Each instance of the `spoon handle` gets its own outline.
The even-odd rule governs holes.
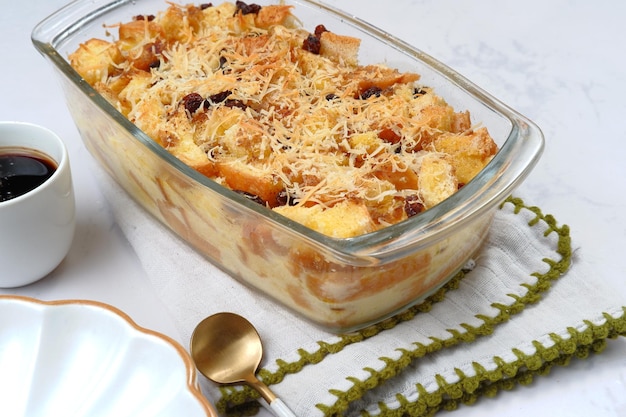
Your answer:
[[[277,417],[296,417],[295,415],[283,401],[274,394],[268,386],[258,379],[254,374],[247,376],[246,380],[249,385],[256,390],[257,390],[264,400],[263,405],[269,406],[269,410]]]
[[[288,407],[280,398],[275,398],[270,405],[271,411],[278,417],[296,417],[294,413]]]

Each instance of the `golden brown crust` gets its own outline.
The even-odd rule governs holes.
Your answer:
[[[91,39],[79,46],[78,50],[69,56],[70,64],[89,84],[93,85],[107,79],[109,75],[114,73],[117,65],[121,64],[124,60],[123,55],[116,45],[106,41],[97,39]]]
[[[360,39],[336,34],[328,31],[321,34],[320,39],[320,55],[327,57],[335,61],[341,61],[353,66],[358,65],[358,54],[361,41]]]
[[[260,11],[256,14],[255,23],[259,28],[263,28],[267,29],[275,25],[285,25],[287,21],[291,15],[291,11],[294,6],[286,5],[270,5],[268,6],[262,7]]]
[[[483,169],[497,151],[497,147],[489,135],[486,128],[481,128],[474,131],[469,131],[462,134],[451,134],[443,135],[432,142],[429,148],[434,151],[446,153],[451,156],[451,164],[454,166],[457,179],[460,183],[465,184]]]
[[[441,202],[456,192],[458,188],[458,181],[455,173],[454,166],[451,164],[449,155],[432,153],[425,156],[420,167],[418,175],[418,185],[419,195],[426,209],[433,207]]]
[[[110,42],[93,39],[82,45],[70,57],[71,64],[92,85],[138,127],[184,163],[229,188],[249,194],[272,209],[331,237],[349,237],[371,232],[403,220],[438,204],[474,177],[498,150],[486,129],[472,129],[469,112],[457,112],[430,88],[417,84],[420,75],[379,65],[358,65],[359,39],[334,33],[321,25],[311,33],[296,26],[291,6],[278,5],[245,12],[229,2],[206,8],[173,5],[152,18],[144,17],[119,25],[119,39]]]

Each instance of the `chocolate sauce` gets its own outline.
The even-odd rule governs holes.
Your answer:
[[[9,200],[20,196],[36,188],[53,175],[57,168],[57,164],[51,159],[42,153],[21,148],[0,148],[0,202]]]

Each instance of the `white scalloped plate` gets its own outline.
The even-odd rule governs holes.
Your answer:
[[[217,413],[203,396],[198,386],[196,369],[189,355],[177,342],[159,333],[139,327],[126,314],[111,306],[98,302],[78,300],[47,302],[19,296],[0,296],[0,416],[69,416],[80,417],[113,416],[118,417],[195,416],[216,417]]]

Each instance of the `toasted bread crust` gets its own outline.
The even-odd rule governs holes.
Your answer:
[[[152,18],[144,17],[119,25],[119,39],[112,41],[93,39],[82,44],[69,58],[74,68],[125,116],[181,161],[225,186],[254,196],[268,207],[328,236],[344,238],[371,232],[403,220],[440,203],[473,178],[498,151],[486,128],[473,129],[468,111],[457,112],[432,90],[419,84],[419,74],[399,71],[381,64],[358,65],[360,39],[338,34],[321,26],[312,33],[297,26],[291,6],[279,5],[244,11],[228,2],[208,8],[172,5]]]

